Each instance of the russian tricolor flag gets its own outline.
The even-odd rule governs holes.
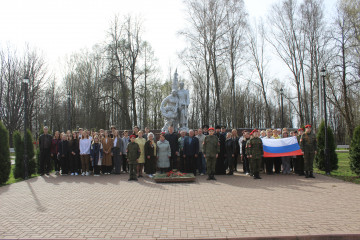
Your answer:
[[[274,139],[262,138],[264,154],[264,157],[281,157],[288,156],[303,155],[299,145],[296,137],[292,137],[278,139]]]

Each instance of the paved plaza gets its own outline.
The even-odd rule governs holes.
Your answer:
[[[40,238],[83,239],[87,238],[146,239],[193,239],[267,237],[285,238],[310,235],[310,239],[323,235],[334,235],[331,239],[342,238],[347,239],[360,239],[360,227],[360,185],[352,184],[326,176],[316,175],[316,179],[308,179],[294,175],[262,175],[263,180],[255,180],[238,172],[233,176],[216,176],[219,181],[207,181],[205,176],[198,176],[195,183],[159,184],[148,178],[143,178],[136,182],[127,182],[128,175],[104,175],[99,177],[61,176],[54,175],[39,177],[6,186],[0,188],[0,239],[21,238]]]

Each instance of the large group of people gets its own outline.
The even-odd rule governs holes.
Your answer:
[[[169,126],[167,133],[161,132],[158,138],[147,128],[143,131],[135,126],[131,134],[126,130],[122,132],[122,137],[115,126],[111,126],[111,130],[105,130],[101,129],[97,132],[79,128],[78,131],[55,132],[53,138],[48,132],[48,128],[44,127],[44,133],[39,137],[40,159],[40,175],[49,175],[53,161],[55,169],[55,175],[69,175],[96,176],[114,174],[129,173],[129,180],[136,180],[146,175],[151,178],[158,173],[164,173],[175,169],[184,173],[191,173],[195,175],[208,175],[208,180],[216,180],[214,175],[232,175],[237,172],[252,176],[256,179],[261,179],[260,173],[271,174],[293,174],[304,175],[308,178],[314,178],[312,166],[314,157],[316,153],[316,137],[311,131],[311,126],[307,125],[304,129],[289,131],[285,129],[269,129],[260,131],[256,129],[250,132],[246,130],[242,131],[242,136],[238,137],[238,130],[232,129],[229,133],[224,125],[213,128],[204,124],[203,128],[175,133],[173,126]],[[263,157],[263,147],[261,138],[269,138],[274,139],[285,138],[291,136],[296,136],[303,152],[301,156],[271,157]],[[238,170],[237,166],[241,160],[243,171]]]

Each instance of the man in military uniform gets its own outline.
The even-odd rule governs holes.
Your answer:
[[[316,153],[317,147],[317,142],[316,135],[311,132],[311,125],[306,125],[305,128],[305,133],[301,136],[300,143],[301,149],[304,155],[304,163],[305,177],[308,178],[315,178],[313,174],[313,164],[314,158],[317,152]]]
[[[259,133],[257,129],[256,129],[251,133],[253,136],[253,138],[249,140],[248,147],[248,156],[250,165],[250,169],[253,174],[255,180],[256,179],[261,179],[261,178],[259,174],[260,170],[260,166],[263,154],[263,145],[262,141],[259,137]]]
[[[294,168],[294,172],[300,176],[304,176],[304,159],[303,155],[297,155],[295,161]],[[303,128],[299,128],[297,132],[297,140],[300,146],[300,141],[302,134],[303,136],[304,130]]]
[[[209,135],[205,137],[203,145],[203,152],[207,162],[207,172],[208,176],[207,180],[216,180],[214,176],[215,172],[215,168],[216,160],[218,157],[218,153],[220,152],[220,148],[219,139],[214,134],[215,131],[214,128],[209,128]]]
[[[140,149],[139,145],[135,142],[136,137],[135,135],[131,135],[130,138],[131,142],[128,144],[127,149],[127,160],[129,164],[129,168],[130,176],[128,180],[129,181],[133,180],[136,181],[138,180],[136,174],[136,172],[138,160],[140,156]]]

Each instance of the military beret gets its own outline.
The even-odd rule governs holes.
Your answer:
[[[304,131],[304,129],[303,128],[299,128],[298,131]]]
[[[221,129],[221,126],[220,125],[216,125],[215,129]]]
[[[212,127],[208,129],[208,131],[213,130],[213,131],[216,130]]]
[[[136,138],[136,136],[135,135],[131,135],[130,138],[131,139],[132,138]]]
[[[311,128],[311,125],[306,125],[305,128]]]

